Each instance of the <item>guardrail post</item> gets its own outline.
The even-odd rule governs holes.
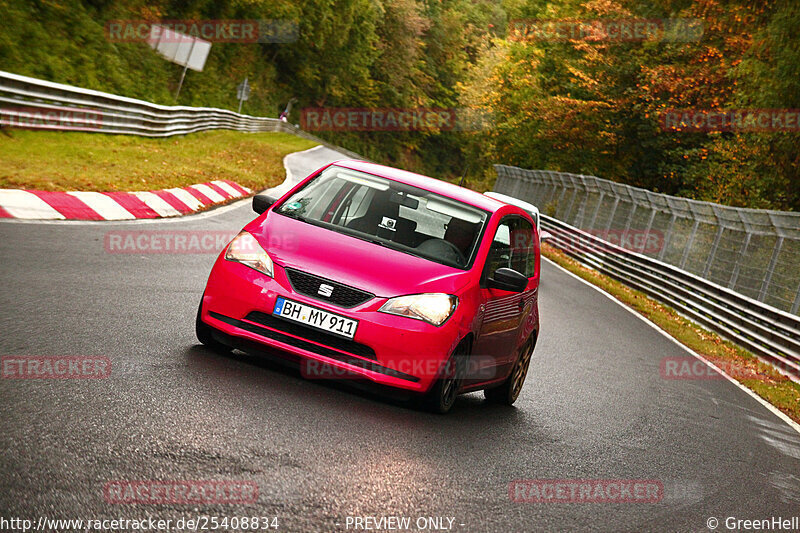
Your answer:
[[[557,188],[554,182],[554,180],[551,172],[548,172],[546,176],[547,177],[548,185],[550,188],[548,198],[546,205],[552,204],[555,198],[556,192],[557,192]]]
[[[659,260],[663,260],[663,258],[666,252],[667,245],[670,241],[672,234],[673,227],[676,220],[676,214],[673,212],[671,212],[671,218],[664,236],[663,245],[658,257]]]
[[[782,246],[784,238],[783,236],[779,236],[774,249],[764,278],[759,292],[758,301],[763,302],[766,296],[768,289]]]
[[[585,215],[585,211],[586,205],[588,201],[588,190],[586,184],[586,180],[585,176],[581,175],[581,183],[583,188],[582,190],[583,194],[582,198],[581,203],[576,213],[573,224],[577,224],[579,220],[583,220]]]
[[[578,190],[574,185],[572,188],[572,192],[568,206],[564,212],[565,221],[568,223],[573,223],[569,216],[572,211],[572,207],[573,207]]]
[[[800,286],[799,284],[797,294],[793,303],[791,311],[792,314],[798,314],[798,310],[800,310]]]
[[[511,192],[511,196],[518,197],[520,188],[522,183],[523,179],[521,175],[517,175],[515,180],[513,180],[514,184],[513,187],[513,191]]]
[[[611,228],[611,226],[613,222],[614,216],[620,200],[619,197],[615,197],[614,203],[609,216],[608,222],[606,226],[606,234]]]
[[[746,234],[744,243],[740,249],[735,261],[733,270],[728,285],[729,288],[733,289],[737,281],[741,266],[746,257],[747,250],[751,241],[751,238],[754,231],[753,227],[745,216],[741,210],[735,210],[737,214]]]
[[[526,193],[524,196],[520,196],[520,188],[516,186],[514,190],[507,192],[510,194],[524,200],[529,201],[537,205],[541,205],[542,196],[541,191],[543,187],[537,174],[532,173],[527,181],[528,186],[526,189]],[[523,181],[523,173],[517,173],[517,180]]]
[[[727,287],[733,289],[738,279],[741,263],[745,259],[747,250],[749,246],[751,239],[752,233],[748,232],[746,235],[745,241],[742,247],[735,263],[733,272],[731,278]]]
[[[650,206],[651,212],[645,231],[645,235],[648,236],[652,227],[657,211],[654,206]]]
[[[605,194],[603,191],[600,191],[600,197],[598,201],[597,205],[594,211],[591,221],[589,225],[589,228],[594,228],[596,218],[597,218],[598,214],[603,202]],[[586,228],[582,229],[586,230]]]
[[[724,230],[724,226],[719,225],[705,266],[703,272],[702,277],[707,278],[716,253],[719,245],[720,240]]]
[[[634,201],[632,201],[632,208],[628,217],[626,221],[624,231],[626,235],[630,229],[630,227],[634,217],[636,211],[639,206],[638,202]]]
[[[792,305],[792,314],[795,315],[797,314],[797,311],[800,311],[800,285],[798,285],[797,288],[797,296],[794,297],[794,302]]]
[[[696,219],[685,247],[681,260],[679,267],[680,268],[685,270],[685,265],[687,261],[690,250],[699,227],[700,221]]]
[[[564,176],[560,174],[562,191],[560,196],[556,208],[557,206],[556,212],[558,211],[558,207],[563,206],[564,204],[564,198],[566,194],[567,190],[566,183],[565,185],[566,180]],[[562,209],[562,213],[564,213],[563,211]]]

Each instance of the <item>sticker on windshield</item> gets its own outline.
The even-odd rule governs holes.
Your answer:
[[[288,203],[285,207],[285,209],[294,211],[303,207],[303,203],[295,201],[297,202]]]
[[[379,227],[393,231],[395,231],[396,221],[397,220],[387,217],[383,217]]]

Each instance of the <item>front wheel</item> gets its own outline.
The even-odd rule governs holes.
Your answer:
[[[469,352],[469,342],[462,341],[451,356],[441,373],[440,377],[435,383],[424,399],[424,407],[429,411],[440,414],[445,414],[452,408],[459,393],[459,389],[463,373],[463,368],[465,357]]]
[[[204,345],[219,353],[227,353],[231,352],[231,348],[217,341],[212,334],[212,328],[203,322],[201,318],[202,301],[198,308],[196,319],[196,335],[199,341]]]
[[[485,398],[490,402],[507,405],[511,405],[517,400],[527,375],[527,374],[535,344],[535,341],[531,338],[522,348],[512,371],[509,376],[500,386],[484,390]]]

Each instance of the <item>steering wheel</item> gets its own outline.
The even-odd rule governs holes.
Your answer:
[[[436,255],[440,254],[447,255],[452,255],[452,257],[446,257],[446,259],[450,259],[460,266],[466,265],[466,258],[459,248],[454,244],[444,239],[432,238],[427,240],[418,246],[417,249]],[[442,243],[447,246],[442,247]]]

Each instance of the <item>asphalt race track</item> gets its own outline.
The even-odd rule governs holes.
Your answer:
[[[199,345],[194,334],[195,311],[216,253],[108,253],[107,231],[236,232],[254,216],[249,200],[208,213],[171,221],[114,223],[0,223],[0,354],[8,356],[108,356],[113,366],[108,379],[0,379],[0,513],[3,517],[80,519],[153,517],[174,520],[200,516],[278,516],[280,531],[345,531],[354,517],[410,516],[414,532],[418,517],[452,517],[451,531],[475,532],[564,531],[708,531],[707,519],[717,517],[723,532],[726,517],[757,520],[800,515],[800,433],[749,395],[724,379],[676,380],[661,378],[660,363],[664,357],[687,357],[687,352],[614,301],[547,262],[543,262],[540,308],[541,333],[525,388],[514,409],[488,405],[480,393],[462,396],[449,416],[436,416],[340,383],[306,381],[295,369],[266,358],[240,354],[220,356]],[[247,480],[258,484],[256,503],[192,505],[107,503],[103,486],[112,480]],[[512,501],[509,482],[527,480],[658,480],[664,492],[656,503],[533,503]],[[289,157],[289,166],[296,179],[339,155],[326,148]]]

